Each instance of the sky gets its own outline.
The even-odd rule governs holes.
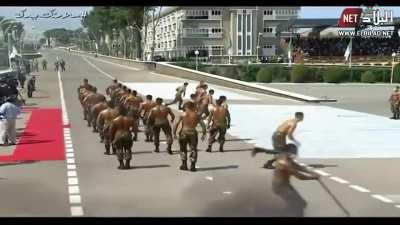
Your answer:
[[[0,7],[0,16],[3,16],[7,18],[14,18],[18,20],[23,22],[27,31],[26,39],[36,38],[45,31],[49,29],[56,28],[76,29],[82,26],[79,18],[68,18],[64,19],[50,18],[40,18],[36,20],[33,20],[29,18],[21,19],[16,18],[23,8],[27,8],[27,11],[23,14],[28,15],[44,15],[42,14],[48,12],[54,8],[58,14],[70,13],[73,15],[79,15],[85,11],[89,12],[93,7]],[[325,7],[301,7],[300,18],[339,18],[342,11],[345,7]],[[389,9],[393,10],[393,17],[400,17],[400,7],[382,7],[385,9]]]

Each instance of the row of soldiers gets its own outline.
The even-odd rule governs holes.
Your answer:
[[[160,140],[159,138],[161,130],[165,133],[167,147],[166,149],[169,154],[173,154],[172,149],[173,139],[178,139],[182,163],[180,167],[181,170],[188,170],[187,159],[187,147],[189,144],[190,152],[190,171],[196,171],[198,136],[196,127],[200,126],[202,130],[202,134],[201,138],[204,142],[207,128],[210,134],[209,136],[207,152],[211,152],[212,146],[218,134],[218,139],[220,146],[219,151],[223,152],[226,130],[230,128],[230,124],[231,120],[225,95],[214,101],[213,97],[214,91],[210,89],[207,93],[208,87],[203,80],[196,88],[196,93],[191,94],[191,100],[183,103],[183,98],[185,95],[188,84],[186,82],[175,90],[177,91],[174,101],[164,104],[162,98],[158,98],[154,101],[152,95],[146,95],[144,99],[138,95],[137,90],[132,90],[115,80],[106,90],[106,94],[111,98],[107,100],[105,95],[97,93],[97,88],[89,84],[88,80],[84,78],[84,84],[78,88],[78,93],[80,102],[83,108],[84,120],[87,120],[89,127],[93,126],[93,132],[99,132],[101,142],[105,144],[105,154],[109,155],[112,148],[112,154],[116,154],[119,162],[119,169],[129,169],[132,156],[132,150],[133,142],[138,140],[139,122],[141,118],[145,129],[146,142],[154,142],[155,148],[154,152],[159,152]],[[179,109],[183,111],[175,124],[175,113],[167,106],[179,102]],[[203,122],[206,118],[207,125]]]

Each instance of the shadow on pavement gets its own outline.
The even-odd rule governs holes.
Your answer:
[[[4,163],[0,163],[0,166],[10,166],[14,165],[27,164],[34,163],[38,161],[31,160],[27,160],[25,161],[16,162]]]
[[[154,152],[152,151],[132,151],[132,153],[133,155],[138,154],[150,154]]]
[[[197,171],[202,171],[217,170],[231,169],[235,169],[239,168],[239,165],[228,165],[230,166],[226,166],[212,167],[198,168]]]
[[[338,165],[332,165],[318,164],[310,164],[307,166],[315,168],[319,168],[334,167],[338,167]]]
[[[164,164],[160,165],[154,165],[138,166],[132,166],[131,169],[144,169],[159,168],[170,167],[170,165],[167,165]]]
[[[234,139],[229,139],[225,140],[226,142],[235,141],[249,141],[254,139],[248,138],[232,138]]]

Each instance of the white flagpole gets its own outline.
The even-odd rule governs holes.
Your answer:
[[[292,63],[292,36],[290,36],[289,47],[289,53],[288,51],[289,55],[288,53],[289,57],[289,65],[287,66],[291,67]]]
[[[351,70],[352,62],[352,37],[350,37],[350,47],[351,45],[349,56],[349,67]]]

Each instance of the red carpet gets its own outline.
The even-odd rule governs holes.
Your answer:
[[[23,131],[12,155],[0,156],[0,161],[28,161],[65,160],[64,147],[63,126],[61,116],[61,110],[57,108],[42,109],[24,108],[23,111],[31,111],[31,116],[24,131]]]

